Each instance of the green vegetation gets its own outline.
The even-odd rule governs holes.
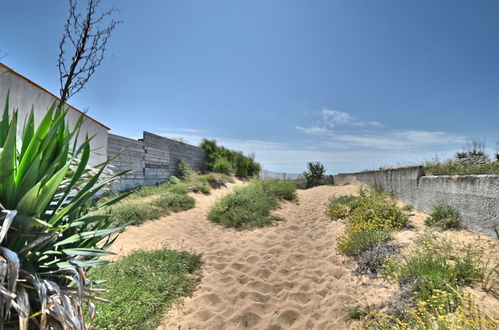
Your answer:
[[[106,210],[112,214],[113,221],[117,224],[132,223],[136,225],[140,224],[147,220],[156,219],[174,212],[184,211],[193,208],[195,204],[195,200],[187,194],[190,192],[200,192],[206,194],[210,193],[212,188],[218,188],[225,185],[226,182],[233,182],[232,178],[225,175],[217,174],[211,174],[199,175],[193,172],[184,180],[174,176],[167,182],[152,186],[143,186],[124,193],[115,194],[106,196],[100,199],[98,204],[105,203],[111,198],[122,197],[123,199],[111,207]]]
[[[385,275],[389,278],[395,279],[402,285],[410,284],[413,288],[412,292],[417,301],[424,301],[428,304],[437,306],[432,297],[435,292],[448,292],[453,300],[457,299],[456,291],[462,286],[469,285],[483,279],[485,270],[481,263],[482,251],[474,246],[470,244],[463,247],[459,247],[447,240],[429,235],[425,235],[420,237],[416,245],[408,254],[405,258],[391,261],[385,267]]]
[[[184,159],[179,159],[176,165],[176,175],[181,179],[187,179],[193,172],[192,168],[189,165]]]
[[[235,189],[234,192],[226,196],[214,205],[209,214],[209,219],[214,222],[228,227],[241,228],[260,227],[269,225],[275,220],[280,220],[277,217],[270,215],[270,211],[279,205],[279,201],[283,199],[290,200],[296,199],[296,193],[294,185],[288,182],[283,182],[276,180],[264,181],[254,180],[249,185]]]
[[[326,213],[330,218],[334,220],[346,218],[349,216],[352,210],[355,206],[355,202],[360,198],[358,196],[348,195],[332,198],[330,199]]]
[[[371,312],[372,306],[368,305],[359,304],[357,305],[344,307],[342,310],[345,315],[346,320],[360,320],[364,318],[370,314]]]
[[[338,250],[346,255],[354,257],[358,264],[357,273],[370,275],[376,274],[389,257],[394,254],[398,253],[398,246],[391,242],[391,232],[403,228],[406,224],[408,220],[408,216],[401,211],[397,206],[395,200],[389,195],[372,190],[361,190],[359,196],[348,195],[336,198],[332,198],[329,202],[326,212],[331,219],[335,220],[343,218],[348,218],[347,228],[344,233],[338,238],[337,242]]]
[[[435,160],[425,164],[424,169],[426,175],[465,175],[488,174],[499,174],[499,154],[496,154],[496,162],[491,161],[490,157],[485,154],[484,146],[481,142],[474,141],[471,148],[466,151],[456,153],[454,158],[443,161]]]
[[[166,309],[182,297],[189,296],[193,291],[200,278],[199,271],[201,264],[201,257],[187,252],[179,252],[167,249],[151,251],[138,251],[120,259],[115,263],[97,267],[91,274],[92,278],[108,280],[102,286],[109,291],[101,296],[112,303],[96,303],[99,313],[95,319],[95,329],[155,329],[160,323]]]
[[[305,181],[306,187],[307,188],[309,188],[320,185],[322,180],[324,179],[324,175],[326,171],[324,166],[322,163],[318,162],[308,162],[307,165],[307,171],[305,171],[302,175]]]
[[[434,206],[432,211],[430,215],[425,219],[425,224],[429,226],[437,226],[444,230],[449,229],[457,229],[461,228],[460,217],[458,210],[454,207],[449,205],[441,204]]]
[[[443,330],[459,329],[480,330],[495,330],[499,328],[499,321],[489,316],[483,312],[470,295],[466,296],[459,295],[460,302],[457,306],[449,301],[448,292],[435,292],[434,300],[443,302],[437,307],[429,306],[423,301],[417,303],[417,306],[412,308],[407,311],[402,319],[394,316],[383,313],[375,313],[373,312],[366,316],[365,320],[360,327],[362,329],[384,329],[409,330],[407,329],[422,330],[434,329]]]
[[[389,279],[399,282],[401,292],[408,292],[410,297],[404,301],[395,301],[393,305],[404,306],[401,316],[378,313],[372,313],[363,324],[363,328],[388,329],[496,329],[499,323],[481,312],[470,297],[464,297],[461,290],[464,286],[468,286],[483,280],[486,273],[486,268],[482,263],[482,251],[471,244],[460,247],[449,241],[428,234],[420,237],[413,248],[403,257],[391,260],[384,267],[384,275]]]
[[[2,226],[0,236],[1,256],[0,289],[2,296],[0,307],[2,311],[1,325],[7,328],[39,328],[41,322],[41,328],[84,328],[85,305],[94,292],[90,290],[91,283],[86,277],[86,273],[92,266],[105,263],[100,257],[109,254],[106,250],[112,241],[112,235],[124,227],[114,227],[108,215],[100,213],[102,208],[117,201],[111,199],[96,209],[89,208],[96,192],[116,177],[100,179],[106,164],[99,166],[95,175],[87,166],[91,151],[88,139],[80,139],[78,148],[73,141],[78,135],[83,119],[83,114],[74,126],[68,126],[66,120],[67,110],[55,107],[55,103],[50,107],[39,125],[35,127],[34,110],[30,113],[22,128],[22,135],[18,137],[18,114],[15,110],[10,117],[8,97],[0,124],[0,195]],[[86,290],[86,296],[75,294],[77,286]],[[47,307],[40,311],[40,305]]]
[[[257,176],[259,175],[261,168],[260,164],[256,163],[253,156],[244,156],[243,153],[234,151],[221,146],[218,146],[215,140],[210,140],[204,139],[200,146],[202,148],[206,151],[207,165],[208,170],[219,173],[228,174],[226,175],[233,174],[241,178],[245,178]]]
[[[486,164],[464,164],[459,162],[451,161],[446,162],[442,163],[433,162],[425,164],[424,169],[426,175],[469,175],[488,174],[492,174],[496,175],[499,174],[499,161],[494,162]]]
[[[354,231],[346,235],[339,237],[338,242],[338,247],[341,252],[348,256],[356,256],[372,247],[376,244],[383,243],[387,241],[391,238],[391,234],[389,231],[379,230],[370,230],[368,231]]]

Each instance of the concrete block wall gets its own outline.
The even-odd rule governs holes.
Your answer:
[[[170,176],[174,174],[178,160],[183,159],[196,171],[201,171],[205,169],[205,151],[201,148],[173,140],[147,132],[143,132],[143,139],[136,140],[112,134],[109,134],[108,145],[108,156],[112,158],[119,154],[109,165],[114,172],[131,169],[131,171],[119,179],[111,188],[116,191],[121,191],[130,189],[144,185],[153,185],[168,180]]]
[[[425,176],[421,166],[413,167],[334,175],[334,180],[337,185],[350,184],[382,187],[385,191],[393,193],[397,198],[423,211],[430,212],[435,205],[442,204],[452,205],[459,210],[463,224],[468,229],[497,239],[494,228],[499,229],[499,175],[438,176]]]

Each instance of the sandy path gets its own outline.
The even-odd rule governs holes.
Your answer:
[[[113,250],[122,254],[138,248],[156,248],[164,244],[172,247],[185,249],[203,254],[204,263],[202,280],[193,297],[185,299],[182,305],[169,312],[159,329],[339,329],[350,327],[343,319],[342,308],[360,301],[369,302],[387,296],[390,288],[380,280],[368,280],[351,275],[353,264],[335,250],[337,236],[343,232],[344,225],[339,222],[332,222],[324,215],[325,205],[331,196],[356,192],[358,188],[351,186],[336,187],[324,186],[299,192],[299,204],[287,203],[275,213],[286,219],[275,226],[246,231],[230,230],[209,222],[206,218],[210,206],[229,190],[214,191],[212,196],[198,198],[196,209],[180,213],[128,229],[113,246]]]
[[[179,213],[127,229],[113,246],[113,251],[122,256],[136,249],[154,249],[165,245],[204,254],[203,279],[192,297],[185,299],[181,305],[174,308],[166,315],[159,329],[339,329],[351,328],[352,324],[344,320],[342,308],[360,303],[379,303],[389,297],[397,289],[382,280],[352,275],[354,262],[336,252],[336,238],[345,230],[342,222],[330,220],[323,214],[329,197],[355,193],[359,188],[352,186],[323,186],[299,192],[299,204],[286,202],[274,213],[286,219],[275,226],[245,231],[226,229],[207,220],[207,215],[214,202],[231,191],[233,184],[228,187],[215,191],[209,196],[195,195],[197,205],[194,209]],[[424,214],[416,211],[411,220],[416,230],[404,230],[397,235],[398,241],[410,243],[423,229]],[[476,240],[476,234],[460,231],[466,240]]]

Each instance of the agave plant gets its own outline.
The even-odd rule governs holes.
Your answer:
[[[123,173],[107,177],[103,175],[107,162],[98,166],[92,171],[88,166],[91,151],[88,137],[78,144],[78,135],[83,119],[83,115],[74,127],[69,127],[65,120],[67,110],[51,106],[36,129],[33,109],[23,126],[21,136],[18,135],[18,114],[15,110],[10,116],[8,97],[0,124],[0,319],[0,330],[5,328],[78,329],[88,329],[95,313],[92,301],[99,290],[92,287],[95,283],[86,278],[86,272],[90,267],[108,262],[99,258],[110,253],[106,250],[124,226],[112,227],[112,218],[101,209],[117,201],[111,200],[96,207],[93,202],[96,192]]]

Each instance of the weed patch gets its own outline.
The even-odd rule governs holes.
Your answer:
[[[437,226],[444,230],[449,229],[457,229],[461,228],[461,224],[459,212],[457,209],[449,205],[444,205],[440,204],[435,206],[434,207],[431,213],[425,220],[425,224],[429,226]]]
[[[467,245],[463,247],[458,247],[446,240],[437,240],[435,237],[428,235],[420,237],[415,248],[413,248],[405,258],[391,261],[385,265],[384,273],[387,278],[395,279],[402,286],[409,283],[414,286],[413,294],[416,300],[424,303],[435,308],[441,303],[434,298],[435,293],[445,293],[450,296],[448,300],[458,301],[458,291],[460,287],[473,284],[483,279],[485,274],[485,270],[481,262],[482,252],[481,250],[471,245]]]
[[[285,199],[292,199],[296,198],[294,187],[291,183],[280,183],[276,181],[256,181],[252,182],[247,186],[235,189],[234,192],[224,197],[212,207],[208,217],[211,221],[228,227],[239,228],[262,227],[270,224],[279,218],[270,215],[270,211],[279,205],[280,200]]]
[[[159,324],[167,308],[182,297],[189,296],[193,291],[200,277],[198,271],[201,265],[201,257],[187,252],[179,252],[167,249],[152,251],[137,251],[119,260],[115,263],[97,267],[92,272],[90,277],[108,281],[101,285],[109,291],[101,296],[111,301],[109,304],[97,302],[96,305],[99,312],[94,323],[96,329],[155,329]]]

